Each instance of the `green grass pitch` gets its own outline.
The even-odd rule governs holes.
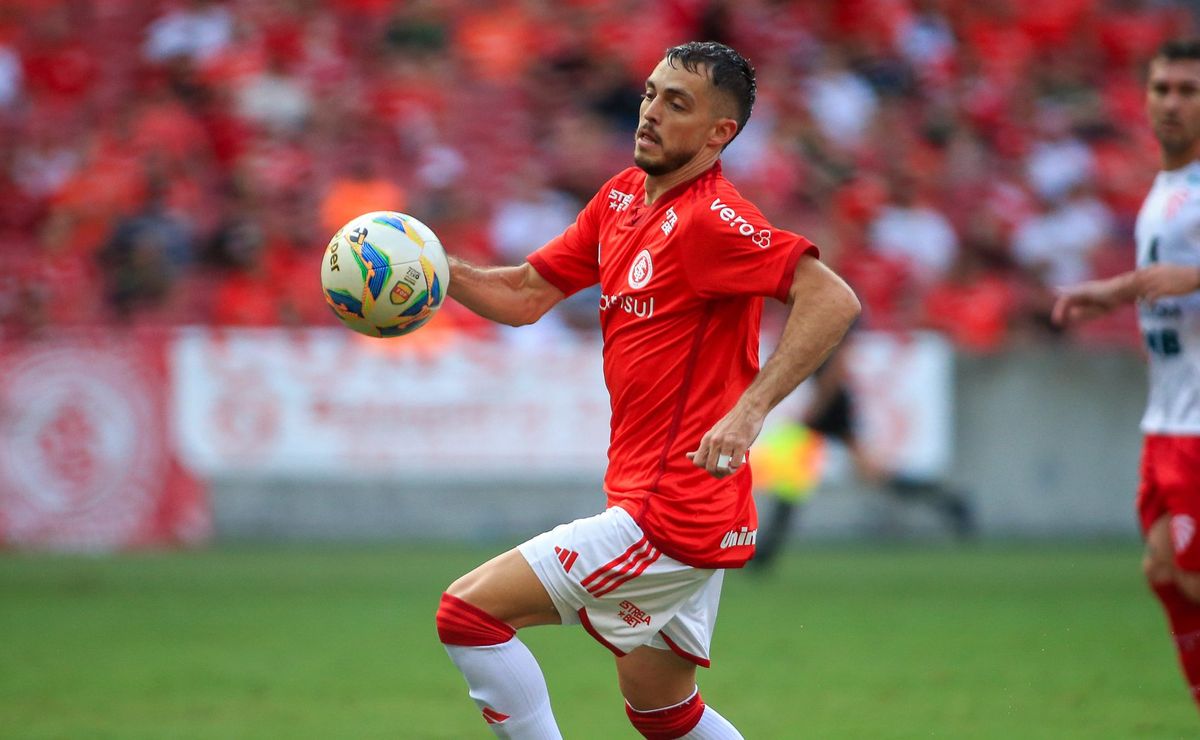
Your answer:
[[[491,737],[437,640],[432,617],[440,592],[455,576],[500,550],[431,545],[368,548],[256,548],[102,557],[0,555],[0,738],[361,738],[466,739]],[[1138,576],[1138,547],[1123,543],[1103,546],[865,547],[797,546],[767,578],[739,572],[728,577],[714,647],[714,669],[700,672],[703,695],[752,739],[1043,738],[1179,738],[1200,736],[1200,721],[1185,692],[1160,612]],[[564,735],[569,739],[638,738],[625,719],[609,654],[578,628],[543,627],[521,633],[543,665]]]

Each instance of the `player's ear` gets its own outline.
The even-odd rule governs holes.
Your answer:
[[[714,144],[718,149],[722,149],[733,139],[737,132],[738,128],[737,121],[731,118],[723,117],[718,119],[714,122],[709,142],[710,144]]]

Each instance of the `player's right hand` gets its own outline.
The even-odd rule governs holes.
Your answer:
[[[1113,302],[1103,295],[1093,283],[1085,283],[1079,286],[1063,290],[1059,295],[1053,307],[1051,317],[1055,325],[1066,327],[1107,314],[1114,306]]]

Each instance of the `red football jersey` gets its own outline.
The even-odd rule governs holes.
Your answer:
[[[740,567],[753,555],[757,524],[748,464],[724,479],[715,479],[684,456],[698,447],[701,437],[731,409],[759,369],[759,332],[763,295],[786,301],[796,265],[803,254],[817,255],[817,249],[802,236],[776,229],[725,179],[719,165],[662,195],[653,205],[645,205],[644,172],[630,167],[606,183],[563,234],[529,256],[529,262],[546,279],[568,295],[599,282],[604,374],[611,400],[611,433],[605,486],[609,505],[621,506],[635,518],[653,544],[664,553],[696,567]]]

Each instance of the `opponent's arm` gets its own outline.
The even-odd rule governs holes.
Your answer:
[[[733,408],[704,435],[696,452],[687,454],[694,464],[707,470],[717,478],[732,474],[742,464],[745,452],[757,438],[767,414],[771,410],[822,364],[841,340],[861,309],[858,299],[844,281],[817,259],[805,255],[797,265],[789,295],[790,310],[779,343],[754,380],[743,393]],[[718,465],[718,459],[729,464],[727,468]]]
[[[452,256],[448,256],[451,277],[449,295],[475,313],[487,319],[512,326],[519,326],[534,323],[551,308],[565,298],[565,294],[544,278],[527,262],[517,266],[491,267],[477,267]]]
[[[1057,299],[1052,311],[1052,319],[1056,324],[1065,326],[1104,315],[1121,305],[1141,300],[1153,301],[1169,295],[1180,295],[1200,290],[1200,267],[1160,263],[1121,274],[1109,279],[1086,282],[1063,290]]]

